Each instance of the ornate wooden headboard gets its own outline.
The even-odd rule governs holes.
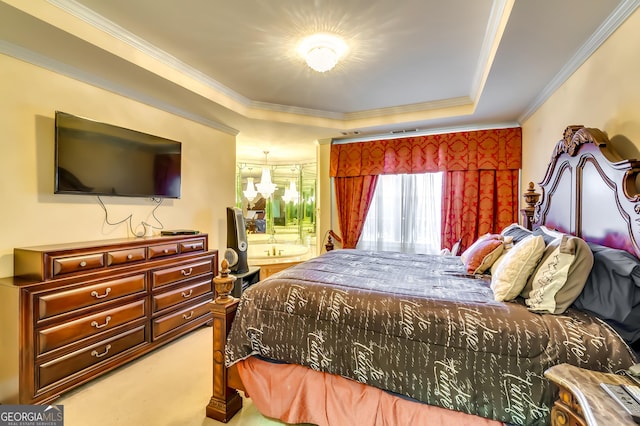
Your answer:
[[[535,208],[533,228],[542,225],[581,237],[586,241],[624,250],[640,257],[640,201],[637,180],[640,169],[640,160],[623,160],[610,146],[608,137],[601,130],[579,126],[569,126],[555,148],[544,179],[540,183],[542,195]]]

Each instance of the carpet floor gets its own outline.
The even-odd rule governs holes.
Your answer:
[[[206,417],[205,408],[212,394],[212,329],[204,326],[179,339],[64,395],[52,403],[64,406],[64,426],[212,426],[225,424]],[[260,414],[249,399],[244,399],[242,408],[227,425],[268,426],[283,426],[281,422],[266,418]]]

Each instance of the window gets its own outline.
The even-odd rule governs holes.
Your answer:
[[[414,253],[438,253],[441,248],[441,217],[442,173],[427,173],[423,174],[379,175],[375,192],[357,248],[371,250],[400,251]]]

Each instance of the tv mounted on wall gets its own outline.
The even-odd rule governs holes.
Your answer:
[[[164,198],[180,198],[181,182],[181,143],[176,141],[88,119],[62,112],[56,110],[55,117],[55,185],[54,192],[58,194],[74,194]]]

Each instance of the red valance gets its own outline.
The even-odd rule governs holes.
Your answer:
[[[335,144],[331,146],[330,177],[345,177],[388,174],[402,174],[465,170],[516,170],[521,168],[522,136],[520,127],[450,133],[394,139],[388,139],[357,143]]]

